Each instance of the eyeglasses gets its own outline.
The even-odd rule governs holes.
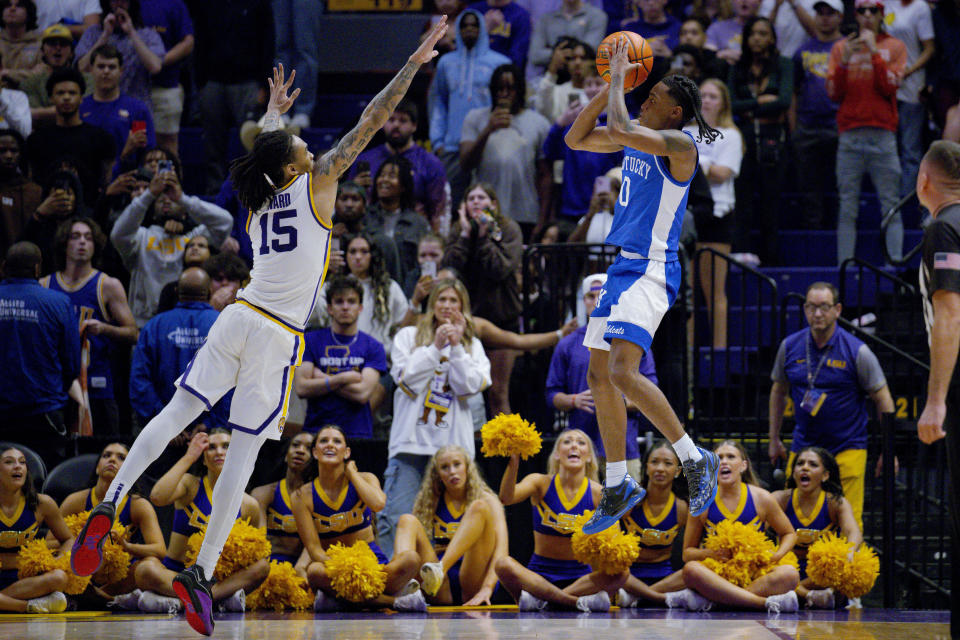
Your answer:
[[[879,14],[883,10],[879,7],[862,7],[856,9],[856,12],[861,15],[872,14]]]
[[[805,303],[803,306],[804,311],[813,315],[817,310],[825,314],[827,313],[836,306],[835,304],[823,303],[819,304],[819,305],[811,303]]]

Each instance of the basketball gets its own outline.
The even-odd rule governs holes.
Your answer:
[[[631,89],[640,85],[645,81],[653,66],[653,55],[652,48],[642,36],[630,31],[618,31],[607,36],[597,48],[596,59],[596,64],[599,76],[609,83],[611,78],[609,67],[609,60],[612,55],[617,39],[623,36],[628,37],[628,58],[631,63],[638,63],[640,66],[627,72],[624,82],[624,89]]]

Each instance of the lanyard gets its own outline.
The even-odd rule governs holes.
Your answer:
[[[810,370],[812,358],[810,346],[812,342],[812,338],[808,332],[806,344],[806,360],[807,374],[808,388],[813,389],[816,378],[825,362],[832,347],[832,345],[828,345],[817,366],[815,371]]]

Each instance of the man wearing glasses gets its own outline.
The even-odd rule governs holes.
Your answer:
[[[860,188],[864,174],[868,172],[877,192],[882,212],[888,211],[898,203],[901,172],[896,137],[898,126],[897,91],[903,78],[908,53],[903,42],[883,32],[884,0],[855,0],[856,24],[852,33],[835,43],[830,54],[827,82],[827,92],[831,99],[839,103],[837,115],[838,145],[836,173],[839,198],[839,209],[837,230],[838,264],[855,255]],[[895,259],[902,257],[903,225],[898,212],[887,229],[886,244],[890,256]]]
[[[787,459],[786,476],[790,476],[796,455],[804,446],[817,446],[829,450],[835,457],[839,466],[844,494],[851,504],[861,530],[867,451],[867,430],[868,416],[865,396],[869,395],[879,412],[894,412],[894,403],[877,358],[867,345],[836,324],[842,310],[835,285],[825,282],[815,282],[806,291],[804,312],[809,327],[788,336],[780,344],[771,375],[772,383],[769,405],[769,457],[774,465],[778,459]],[[789,392],[796,420],[789,457],[780,436],[782,422]]]

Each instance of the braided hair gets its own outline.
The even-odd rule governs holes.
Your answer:
[[[268,200],[284,182],[283,166],[292,160],[293,150],[293,137],[285,131],[277,130],[259,134],[254,141],[253,149],[245,155],[233,161],[230,166],[230,179],[237,193],[239,200],[244,207],[255,212],[264,207]]]
[[[707,145],[713,142],[719,137],[723,134],[718,130],[711,127],[707,124],[701,112],[701,99],[697,84],[688,77],[680,74],[666,76],[662,81],[667,88],[670,95],[682,109],[681,126],[693,119],[697,120],[698,132],[697,143],[706,140]]]

